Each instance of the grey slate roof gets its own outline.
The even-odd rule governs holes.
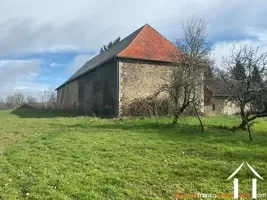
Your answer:
[[[142,29],[144,27],[142,27],[137,30],[119,42],[113,47],[96,56],[87,62],[75,73],[65,82],[57,88],[55,89],[57,90],[59,89],[68,83],[74,80],[87,73],[93,69],[107,62],[115,57],[119,53],[129,46],[129,45]]]
[[[229,95],[229,93],[226,88],[223,82],[224,81],[216,80],[208,80],[207,82],[206,80],[204,84],[208,90],[212,92],[214,96],[221,97],[228,97]]]

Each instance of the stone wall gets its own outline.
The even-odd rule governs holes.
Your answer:
[[[205,104],[205,114],[208,115],[233,115],[238,113],[239,112],[239,108],[232,102],[227,100],[226,98],[213,97],[212,96],[211,101],[209,104]]]
[[[204,92],[205,95],[204,100],[204,111],[205,115],[233,115],[239,112],[239,109],[235,103],[227,100],[227,97],[217,97],[213,96],[213,93],[211,92],[205,87]]]
[[[171,78],[173,70],[173,66],[167,63],[147,61],[143,61],[124,59],[120,59],[119,64],[119,87],[120,91],[119,96],[119,103],[120,113],[123,114],[123,108],[127,107],[130,104],[136,100],[134,99],[149,97],[159,91],[159,90],[164,84],[168,83]],[[201,101],[200,107],[199,111],[203,113],[204,111],[204,96],[203,85],[199,85],[199,94]],[[202,78],[201,74],[199,78]]]
[[[126,107],[136,99],[141,98],[145,98],[155,94],[166,81],[171,77],[172,67],[170,64],[162,63],[158,62],[144,61],[132,60],[124,59],[120,59],[119,64],[119,87],[120,91],[119,96],[120,101],[119,102],[120,111],[122,111],[122,107]]]
[[[171,64],[163,62],[145,61],[130,59],[124,59],[120,58],[119,61],[113,59],[82,76],[77,80],[67,84],[58,90],[58,102],[59,108],[73,108],[82,110],[83,112],[90,113],[117,116],[122,114],[123,108],[125,108],[137,99],[149,97],[153,95],[160,90],[161,87],[171,79],[173,67]],[[199,92],[204,106],[204,96],[203,87],[201,84]],[[200,112],[204,111],[202,104]]]
[[[58,108],[71,109],[72,109],[78,106],[78,81],[76,80],[60,88],[57,92],[57,104]]]
[[[118,106],[118,94],[117,61],[114,59],[100,66],[86,74],[60,88],[57,92],[58,103],[58,107],[64,109],[77,109],[89,114],[104,115],[117,115]]]
[[[83,110],[88,113],[93,113],[97,115],[113,115],[111,116],[117,115],[118,106],[118,92],[117,63],[118,62],[114,59],[98,67],[94,70],[78,79],[78,102],[79,108]]]

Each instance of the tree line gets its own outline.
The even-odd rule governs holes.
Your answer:
[[[44,92],[44,96],[43,94],[38,100],[36,97],[29,95],[30,96],[26,96],[22,93],[16,93],[13,95],[8,95],[5,99],[1,98],[0,100],[0,104],[5,104],[10,106],[15,105],[21,105],[25,103],[29,104],[46,103],[50,103],[56,106],[57,100],[57,96],[55,91],[51,89],[49,90]]]

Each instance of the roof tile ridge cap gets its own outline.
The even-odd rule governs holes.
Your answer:
[[[148,24],[146,24],[144,25],[137,30],[140,30],[136,35],[133,40],[129,43],[127,47],[126,47],[120,52],[115,56],[120,57],[119,53],[120,54],[123,53],[136,39],[138,36],[142,31]]]

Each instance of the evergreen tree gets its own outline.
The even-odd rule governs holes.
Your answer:
[[[253,68],[251,75],[251,81],[252,83],[261,84],[262,82],[262,78],[260,70],[257,65],[254,65]]]
[[[241,81],[245,81],[246,79],[246,70],[243,64],[239,61],[237,61],[235,65],[231,71],[232,78],[235,80]]]
[[[102,53],[107,50],[111,48],[116,44],[119,42],[120,42],[121,38],[119,37],[113,41],[111,41],[107,44],[109,45],[103,45],[103,46],[100,51],[100,53]]]

